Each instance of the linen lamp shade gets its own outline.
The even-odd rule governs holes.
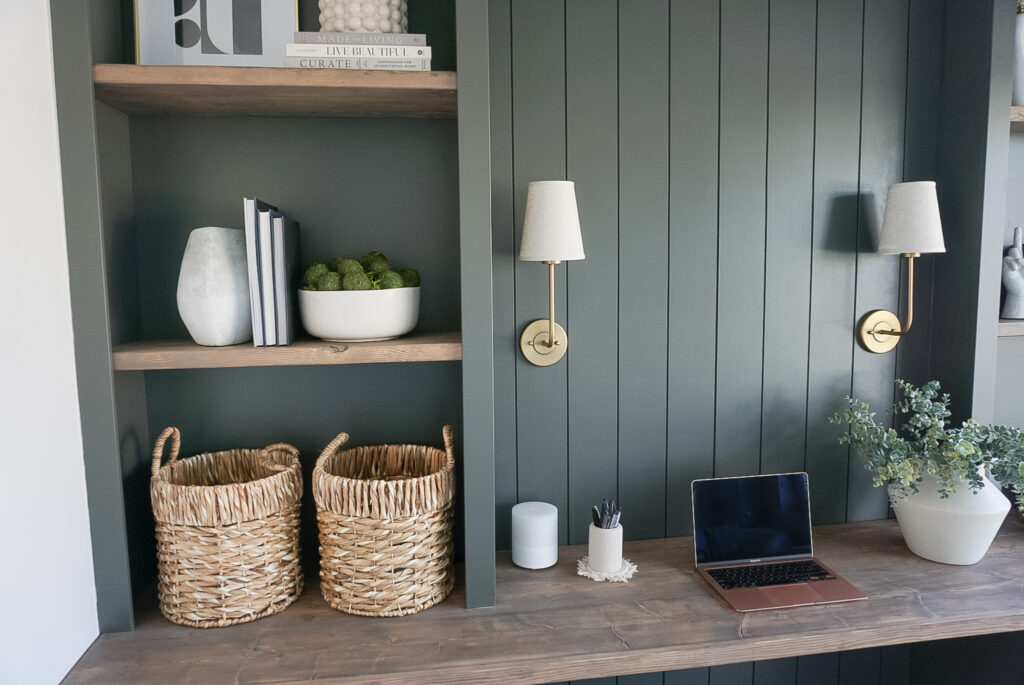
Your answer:
[[[945,249],[943,237],[935,183],[931,181],[894,184],[889,188],[877,253],[881,254],[944,253]]]
[[[570,181],[535,181],[529,183],[525,211],[519,260],[526,261],[556,262],[585,259],[576,200],[574,183]]]

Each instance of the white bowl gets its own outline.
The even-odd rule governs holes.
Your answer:
[[[411,331],[415,327],[418,317],[420,287],[405,287],[382,290],[344,291],[315,291],[299,290],[299,308],[302,325],[310,335],[327,341],[354,342],[384,340],[401,336]]]

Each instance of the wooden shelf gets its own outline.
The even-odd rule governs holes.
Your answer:
[[[462,358],[461,334],[457,332],[436,333],[416,334],[385,341],[353,343],[335,343],[316,340],[300,340],[288,346],[272,347],[253,347],[251,343],[222,347],[204,347],[189,341],[155,341],[135,342],[117,346],[113,351],[113,365],[115,370],[143,370],[285,366],[451,361]]]
[[[278,615],[228,628],[203,632],[172,624],[157,613],[154,599],[141,611],[135,632],[101,635],[65,679],[64,683],[163,682],[186,673],[192,681],[315,683],[551,682],[708,666],[1018,630],[1024,625],[1024,595],[1020,587],[1020,570],[1024,563],[1024,523],[1014,510],[983,560],[972,566],[952,566],[927,561],[908,552],[895,521],[882,520],[815,528],[815,554],[868,595],[867,601],[740,614],[725,606],[694,570],[692,537],[626,542],[623,552],[640,570],[628,583],[596,583],[576,575],[576,561],[587,553],[585,546],[561,548],[557,565],[537,572],[512,566],[507,552],[498,552],[497,577],[500,590],[496,607],[466,610],[461,587],[442,603],[414,616],[375,619],[338,613],[322,601],[314,578],[294,605]]]
[[[248,115],[267,116],[323,116],[455,118],[457,106],[455,72],[368,71],[255,67],[180,66],[147,66],[116,64],[96,64],[93,69],[95,97],[110,106],[128,114]]]
[[[1010,119],[1011,131],[1020,131],[1024,132],[1024,106],[1012,106],[1010,112]]]
[[[1024,320],[1006,319],[1000,319],[998,329],[998,337],[1009,337],[1024,336]]]

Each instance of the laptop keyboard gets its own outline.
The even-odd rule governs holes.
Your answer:
[[[768,564],[708,569],[708,572],[721,587],[726,590],[732,589],[781,585],[834,579],[835,577],[814,561],[808,560]]]

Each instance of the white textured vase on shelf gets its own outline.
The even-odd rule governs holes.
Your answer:
[[[196,228],[190,233],[180,268],[177,290],[177,302],[179,313],[189,333],[197,344],[208,346],[222,346],[242,343],[252,338],[252,324],[247,271],[244,232],[240,229],[217,227]]]
[[[321,31],[336,32],[380,33],[404,33],[408,32],[407,3],[403,0],[319,0]]]
[[[1016,16],[1014,50],[1012,100],[1012,106],[1024,106],[1024,2],[1018,2],[1018,12]]]
[[[997,486],[983,474],[985,486],[975,492],[965,482],[946,498],[942,498],[938,492],[936,479],[926,473],[917,493],[908,496],[893,508],[907,547],[915,554],[929,560],[953,565],[968,565],[976,563],[984,557],[1010,508],[1010,503]]]

